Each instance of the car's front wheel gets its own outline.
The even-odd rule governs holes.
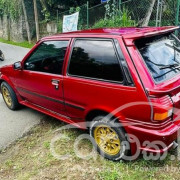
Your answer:
[[[96,147],[98,152],[104,157],[110,160],[116,161],[121,160],[121,159],[126,160],[126,158],[130,153],[130,146],[128,141],[126,137],[124,129],[121,127],[119,123],[115,122],[112,120],[107,119],[106,116],[98,116],[94,118],[91,124],[90,130],[90,134],[93,139],[94,145]]]
[[[1,85],[1,92],[4,100],[8,108],[12,110],[16,110],[19,106],[19,105],[16,95],[14,91],[8,83],[4,82],[2,82]]]

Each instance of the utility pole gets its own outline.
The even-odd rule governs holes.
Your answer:
[[[37,5],[37,1],[35,0],[33,0],[34,4],[34,13],[35,19],[36,29],[36,33],[37,41],[39,41],[39,27],[38,16]]]
[[[177,0],[177,9],[176,16],[175,25],[179,25],[179,12],[180,4],[180,0]]]

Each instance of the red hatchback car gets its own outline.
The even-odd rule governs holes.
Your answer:
[[[106,158],[113,160],[125,159],[129,154],[134,155],[138,152],[146,151],[154,153],[162,153],[167,151],[174,143],[177,139],[177,134],[180,127],[179,109],[180,105],[180,40],[173,34],[179,27],[164,27],[156,28],[152,27],[150,28],[133,28],[103,29],[87,30],[61,34],[44,38],[39,41],[25,57],[21,62],[17,62],[13,65],[5,66],[0,69],[0,76],[1,92],[5,102],[10,109],[14,110],[18,108],[20,104],[24,105],[71,124],[83,129],[89,129],[94,144],[98,151]]]

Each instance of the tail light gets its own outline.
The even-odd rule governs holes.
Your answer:
[[[166,95],[166,96],[155,98],[157,97],[150,97],[150,101],[152,106],[152,120],[157,121],[163,121],[171,118],[172,120],[173,110],[173,104],[171,99],[170,96]]]

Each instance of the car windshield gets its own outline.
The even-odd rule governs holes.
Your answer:
[[[136,46],[139,50],[139,51],[143,58],[152,76],[156,83],[159,83],[166,80],[171,78],[176,75],[180,73],[180,41],[175,35],[171,33],[172,34],[161,35],[149,38],[146,38],[140,39],[135,42]]]

